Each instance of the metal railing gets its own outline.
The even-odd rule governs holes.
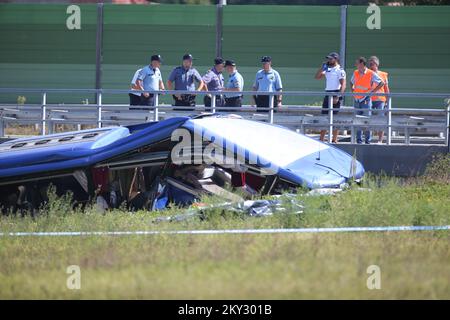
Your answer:
[[[6,123],[27,124],[40,124],[40,134],[53,133],[53,127],[54,123],[79,124],[94,124],[98,127],[108,124],[125,124],[160,120],[162,114],[166,117],[205,112],[205,107],[201,105],[196,107],[193,112],[193,107],[176,107],[177,111],[173,111],[173,106],[159,104],[159,94],[193,94],[201,96],[208,94],[213,96],[225,94],[219,91],[177,91],[173,90],[157,91],[132,91],[141,93],[146,92],[154,95],[154,106],[131,106],[127,104],[102,104],[103,96],[107,94],[116,95],[130,94],[131,90],[101,89],[38,89],[0,88],[0,93],[36,93],[41,94],[41,104],[0,104],[0,137],[4,136]],[[355,143],[355,130],[386,130],[386,144],[391,144],[395,129],[404,131],[404,140],[406,144],[410,144],[410,133],[414,130],[428,130],[438,134],[445,140],[445,144],[449,146],[450,108],[450,100],[446,101],[447,105],[441,109],[405,108],[392,108],[393,98],[435,98],[450,99],[450,93],[415,93],[365,94],[369,96],[386,96],[388,101],[388,108],[384,110],[371,110],[348,107],[342,107],[337,116],[330,112],[326,115],[311,115],[311,113],[320,113],[322,107],[298,105],[278,107],[274,106],[274,92],[241,91],[242,96],[269,95],[269,108],[264,108],[266,113],[259,113],[254,106],[245,105],[240,108],[216,106],[216,99],[211,99],[211,106],[206,109],[213,113],[221,111],[244,114],[253,114],[251,118],[279,124],[289,123],[290,127],[303,132],[306,128],[319,129],[329,129],[328,137],[331,142],[333,128],[341,129],[346,128],[351,130],[351,142]],[[76,94],[74,93],[96,94],[96,104],[47,104],[48,95],[53,93]],[[282,96],[306,97],[327,95],[321,91],[283,91]],[[364,115],[358,115],[363,111],[378,112],[378,116]],[[333,98],[329,95],[328,104],[328,110],[333,110]],[[341,96],[350,97],[362,94],[345,93]],[[403,121],[394,121],[394,116],[402,116]],[[129,109],[134,107],[143,108],[143,112]],[[107,113],[115,115],[107,119],[103,118]],[[92,110],[95,110],[96,120],[92,120]],[[54,118],[54,114],[65,114]],[[122,115],[124,119],[119,119],[118,115]],[[66,115],[74,115],[71,119]],[[381,112],[387,115],[380,116]],[[19,116],[22,112],[25,116]]]

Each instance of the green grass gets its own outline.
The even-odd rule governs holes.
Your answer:
[[[342,298],[371,299],[394,298],[417,299],[450,299],[450,260],[449,231],[435,232],[308,234],[206,235],[166,235],[111,237],[59,237],[23,238],[0,237],[0,298],[84,299],[89,298],[164,298],[210,299],[220,298],[265,299]],[[25,231],[150,230],[315,227],[411,225],[450,225],[450,183],[432,178],[436,171],[430,170],[425,178],[403,181],[390,178],[368,177],[362,189],[355,187],[334,196],[307,196],[301,193],[296,196],[306,207],[301,215],[288,212],[263,218],[253,218],[217,209],[205,212],[206,219],[193,219],[181,222],[153,222],[156,216],[179,214],[185,209],[174,208],[164,212],[143,212],[131,213],[121,210],[101,214],[92,209],[81,212],[72,211],[66,199],[53,199],[44,214],[36,218],[1,217],[0,232]],[[66,268],[70,265],[79,265],[81,269],[81,290],[66,289]],[[381,269],[381,290],[369,290],[366,286],[369,265],[378,265]],[[206,202],[218,201],[210,198]]]
[[[386,234],[260,235],[170,236],[106,238],[47,238],[31,239],[27,238],[2,240],[0,271],[0,298],[41,298],[50,299],[107,298],[212,299],[249,298],[256,299],[351,298],[403,298],[450,299],[450,290],[448,262],[450,258],[449,234],[419,233]],[[67,290],[66,285],[66,267],[73,264],[81,266],[81,290]],[[381,290],[367,290],[367,268],[371,265],[378,265],[381,269]]]
[[[391,178],[368,178],[363,188],[354,187],[333,196],[309,196],[301,192],[294,197],[306,207],[301,215],[293,213],[296,209],[291,206],[286,197],[286,212],[263,218],[256,218],[220,209],[212,209],[205,212],[206,219],[193,218],[182,222],[154,222],[156,217],[182,214],[189,210],[175,207],[165,211],[154,212],[142,211],[134,213],[123,210],[116,210],[101,214],[93,206],[83,212],[72,210],[68,199],[51,198],[43,213],[36,218],[27,217],[21,218],[11,215],[0,218],[0,232],[29,231],[101,231],[124,230],[208,229],[243,228],[283,228],[316,227],[371,226],[412,225],[439,225],[450,224],[450,184],[442,182],[401,182]],[[219,203],[219,199],[205,198],[204,203]]]

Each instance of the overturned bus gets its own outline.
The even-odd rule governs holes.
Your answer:
[[[193,117],[178,117],[160,121],[127,126],[101,128],[11,140],[0,144],[0,203],[3,212],[20,210],[33,212],[47,201],[47,191],[50,185],[54,186],[58,195],[71,191],[75,206],[95,201],[104,209],[117,207],[125,203],[130,210],[143,209],[154,210],[163,209],[171,203],[178,205],[188,205],[198,200],[203,194],[215,194],[232,201],[258,194],[277,194],[286,190],[295,191],[298,187],[313,188],[340,188],[351,180],[360,180],[364,174],[363,166],[350,155],[336,148],[280,126],[245,119],[231,115],[209,114]],[[237,188],[242,192],[234,193]]]

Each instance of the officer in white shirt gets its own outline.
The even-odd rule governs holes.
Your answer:
[[[334,109],[339,109],[341,104],[342,98],[341,94],[345,92],[346,86],[346,74],[339,64],[339,56],[337,52],[333,52],[326,56],[326,60],[318,70],[316,73],[315,78],[319,80],[325,77],[326,81],[326,85],[325,92],[341,93],[333,96],[333,114],[337,114],[338,111]],[[328,109],[329,97],[327,94],[324,98],[322,106],[322,114],[328,114],[329,110]],[[338,131],[336,128],[333,133],[332,143],[337,143]],[[324,141],[326,133],[326,130],[322,130],[320,134],[320,140]]]
[[[141,72],[142,68],[141,68],[137,70],[136,71],[131,81],[131,90],[129,93],[130,102],[130,106],[136,105],[140,105],[141,103],[141,93],[135,91],[140,90],[136,84],[137,79],[140,72]]]

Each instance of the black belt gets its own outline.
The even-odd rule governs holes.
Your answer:
[[[242,94],[241,96],[231,97],[225,97],[225,99],[239,99],[237,98],[242,99],[243,98]]]

